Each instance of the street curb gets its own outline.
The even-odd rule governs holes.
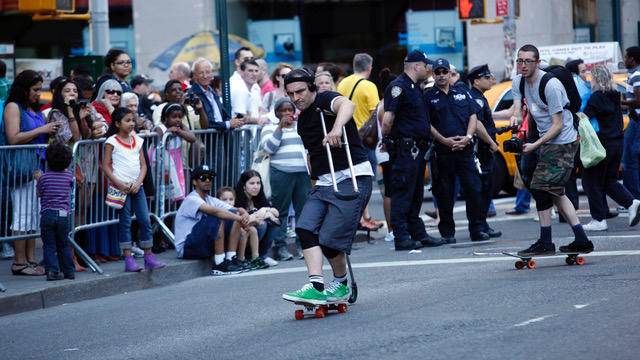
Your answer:
[[[172,264],[167,264],[166,268],[150,271],[144,270],[138,273],[127,273],[121,272],[111,275],[105,274],[85,280],[64,280],[47,284],[54,285],[43,289],[14,295],[0,295],[0,317],[30,311],[62,305],[68,303],[77,302],[121,294],[127,292],[152,288],[158,286],[165,286],[204,276],[210,276],[211,266],[211,261],[205,260],[181,260]]]

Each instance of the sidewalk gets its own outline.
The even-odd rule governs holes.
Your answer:
[[[100,274],[90,271],[76,273],[76,280],[46,281],[46,276],[14,276],[11,272],[12,260],[0,260],[0,283],[6,288],[6,292],[0,292],[0,316],[4,316],[61,305],[67,303],[77,302],[120,294],[127,292],[174,284],[204,276],[210,276],[211,266],[211,260],[184,260],[176,258],[174,249],[156,255],[158,260],[167,264],[165,268],[151,271],[145,270],[138,273],[124,273],[124,260],[99,264],[104,273]],[[371,233],[372,240],[384,240],[385,230]],[[358,231],[353,243],[366,241],[366,232]],[[36,245],[36,259],[42,259],[42,244],[38,238]],[[287,238],[288,249],[295,254],[296,248],[293,238]],[[143,258],[137,258],[138,265],[143,265]]]

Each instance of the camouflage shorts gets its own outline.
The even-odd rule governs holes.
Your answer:
[[[535,170],[531,184],[531,189],[535,189],[547,192],[554,196],[563,196],[565,185],[569,179],[573,168],[575,155],[577,151],[579,143],[577,142],[566,144],[549,144],[543,145],[540,149],[539,159]]]

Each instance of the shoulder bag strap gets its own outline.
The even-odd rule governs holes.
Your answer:
[[[351,100],[355,91],[355,90],[359,84],[360,82],[364,80],[362,77],[361,79],[357,81],[353,88],[351,93],[349,97],[349,100]]]

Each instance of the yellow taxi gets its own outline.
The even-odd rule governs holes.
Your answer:
[[[495,153],[495,161],[493,171],[493,193],[495,197],[501,190],[511,193],[515,192],[513,185],[513,179],[516,169],[515,154],[503,151],[503,142],[512,136],[511,130],[499,135],[497,135],[497,140],[499,144],[499,151]],[[498,111],[510,109],[513,104],[513,98],[511,90],[512,81],[508,81],[494,85],[491,89],[485,92],[484,94],[494,114]],[[627,74],[614,74],[614,80],[617,86],[617,90],[624,96],[626,95],[626,86]],[[498,118],[494,115],[494,120],[496,128],[498,128],[509,125],[509,118]],[[624,114],[624,129],[627,126],[629,119],[626,111]],[[590,74],[587,79],[590,80]]]

